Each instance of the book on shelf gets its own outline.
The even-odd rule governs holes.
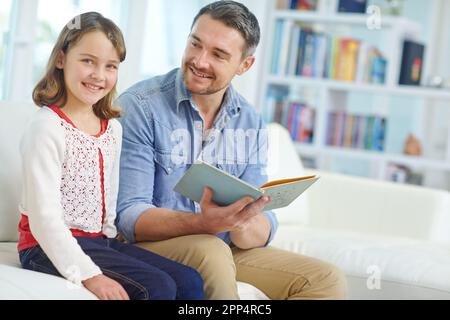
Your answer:
[[[320,0],[277,0],[276,3],[276,8],[280,10],[290,10],[309,11],[313,11],[317,10],[318,1],[322,1]]]
[[[331,146],[378,151],[384,151],[385,147],[385,143],[387,120],[383,117],[370,115],[366,116],[359,115],[355,115],[342,111],[334,111],[327,114],[327,129],[325,139],[325,144]]]
[[[363,41],[356,39],[334,37],[327,33],[314,31],[311,27],[296,23],[291,20],[277,19],[275,26],[274,41],[272,57],[271,73],[275,75],[281,75],[323,78],[354,82],[374,83],[381,84],[385,82],[387,61],[377,48]]]
[[[400,76],[399,80],[399,84],[404,85],[420,85],[421,79],[425,47],[423,44],[409,40],[405,40],[403,44],[403,50],[402,54]]]
[[[305,103],[296,101],[292,101],[284,95],[279,93],[275,90],[270,90],[265,100],[264,106],[262,114],[265,123],[276,122],[287,128],[293,141],[304,143],[312,143],[314,138],[316,113],[315,108]]]
[[[366,13],[367,4],[367,0],[339,0],[338,5],[338,12],[355,13]]]
[[[318,0],[289,0],[289,6],[288,8],[292,10],[309,11],[315,11],[317,8],[317,4]]]
[[[263,210],[271,210],[288,206],[291,203],[319,179],[319,176],[308,176],[272,181],[258,187],[250,184],[214,166],[202,161],[196,161],[186,172],[176,185],[173,190],[179,193],[195,202],[200,203],[205,187],[211,188],[213,192],[212,199],[217,205],[223,206],[227,206],[246,196],[251,196],[255,201],[263,196],[270,196],[272,200],[266,206]]]

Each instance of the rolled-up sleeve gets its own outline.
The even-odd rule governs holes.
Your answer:
[[[123,111],[121,122],[123,129],[123,135],[121,159],[120,164],[120,176],[119,191],[117,207],[117,226],[119,230],[129,242],[135,242],[135,227],[137,219],[147,210],[155,207],[153,203],[154,173],[154,144],[153,133],[150,116],[145,113],[144,102],[131,93],[125,93],[119,97],[116,103]]]

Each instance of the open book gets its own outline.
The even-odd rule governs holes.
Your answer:
[[[285,207],[291,203],[315,182],[320,178],[316,176],[309,176],[280,180],[269,182],[259,187],[255,187],[240,179],[231,175],[228,173],[202,161],[196,161],[186,172],[174,188],[175,191],[192,200],[199,203],[201,200],[205,187],[210,187],[213,191],[213,200],[217,205],[226,206],[231,204],[245,196],[250,196],[256,200],[263,196],[270,196],[273,200],[267,204],[264,210],[270,210]]]

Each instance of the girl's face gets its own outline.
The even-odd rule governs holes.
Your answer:
[[[113,89],[116,84],[118,75],[118,69],[120,62],[117,52],[113,45],[103,32],[99,31],[94,31],[83,35],[76,45],[69,49],[65,55],[63,52],[57,62],[56,67],[64,70],[64,77],[67,93],[67,105],[75,104],[81,106],[87,106],[91,107],[108,94]]]

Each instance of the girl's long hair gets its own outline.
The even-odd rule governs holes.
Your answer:
[[[45,74],[42,79],[38,82],[33,91],[32,97],[35,104],[40,107],[58,104],[59,108],[63,106],[67,103],[67,93],[64,78],[64,70],[58,69],[56,65],[58,57],[61,51],[65,54],[87,33],[95,31],[100,31],[104,33],[111,42],[116,50],[121,62],[125,60],[126,54],[126,49],[124,39],[121,31],[115,23],[96,12],[87,12],[76,17],[63,28],[53,49],[48,62]],[[101,119],[107,120],[112,118],[116,118],[120,116],[120,111],[114,108],[112,104],[116,94],[116,84],[110,92],[93,106],[94,113]]]

